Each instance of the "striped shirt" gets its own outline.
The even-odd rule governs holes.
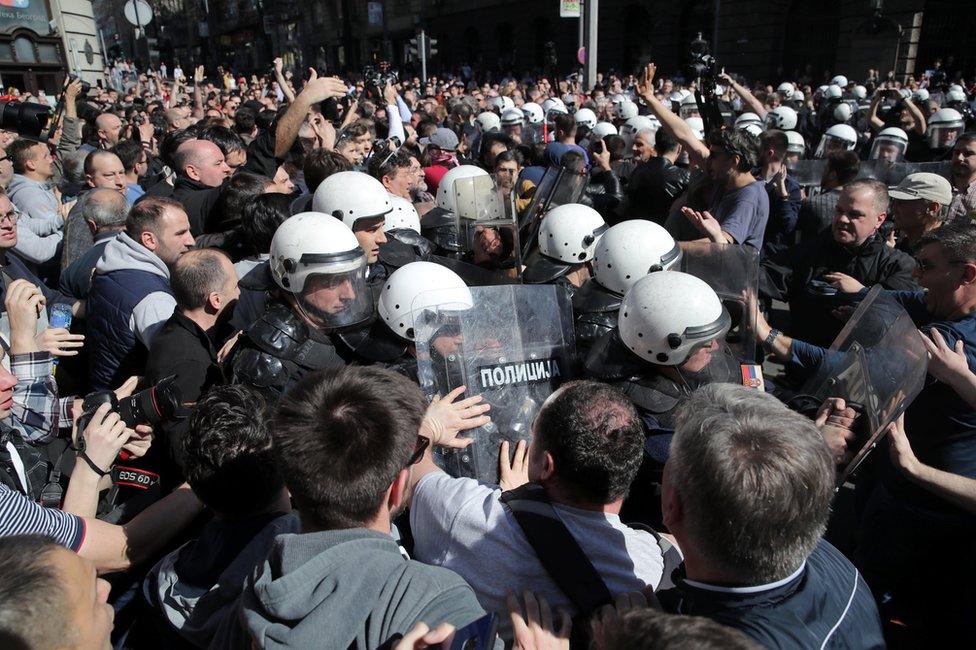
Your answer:
[[[82,545],[87,531],[84,519],[57,509],[45,508],[4,485],[0,484],[0,537],[19,535],[34,534],[45,536],[73,551],[78,552]]]

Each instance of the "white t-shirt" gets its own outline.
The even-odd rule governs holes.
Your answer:
[[[502,636],[509,638],[506,594],[530,589],[545,597],[552,607],[566,607],[575,617],[576,609],[546,572],[513,516],[500,501],[501,490],[466,478],[453,478],[441,471],[422,477],[417,486],[410,505],[410,522],[415,544],[414,557],[419,561],[448,568],[461,575],[473,588],[479,601],[487,612],[499,612]],[[555,510],[593,565],[613,595],[643,590],[650,585],[656,589],[661,581],[664,567],[661,549],[652,534],[624,526],[618,515],[579,509],[554,503]]]

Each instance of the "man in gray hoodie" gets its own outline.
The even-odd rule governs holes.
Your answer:
[[[300,516],[302,534],[282,534],[274,540],[268,557],[249,578],[235,612],[214,636],[211,648],[378,648],[422,621],[433,627],[444,622],[459,628],[485,616],[470,587],[455,572],[406,559],[391,535],[391,518],[405,506],[411,469],[430,441],[418,435],[427,404],[419,388],[388,369],[352,366],[310,374],[284,396],[272,424],[274,453]]]

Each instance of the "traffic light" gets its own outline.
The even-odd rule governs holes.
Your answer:
[[[429,58],[438,54],[437,43],[438,43],[437,39],[431,38],[426,39],[427,53],[427,57]]]
[[[409,60],[419,60],[420,56],[419,41],[419,37],[415,37],[410,39],[408,49],[408,56]]]

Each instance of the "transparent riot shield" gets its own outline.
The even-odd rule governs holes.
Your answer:
[[[817,160],[800,160],[796,162],[790,170],[792,176],[801,186],[806,187],[819,186],[821,181],[826,164],[826,160],[819,159]]]
[[[531,146],[543,143],[544,141],[544,132],[542,124],[526,124],[522,126],[521,139],[521,144]]]
[[[756,325],[759,272],[759,256],[756,250],[746,246],[701,242],[681,242],[682,255],[678,270],[693,275],[706,282],[716,293],[730,315],[731,323],[724,340],[739,362],[749,364],[756,363]]]
[[[466,260],[475,265],[493,270],[512,270],[517,274],[521,269],[521,250],[519,246],[518,230],[512,195],[507,199],[490,176],[478,176],[457,180],[454,185],[458,236]]]
[[[862,301],[829,349],[823,362],[806,384],[802,392],[813,397],[820,403],[828,397],[841,397],[860,414],[855,426],[855,438],[848,446],[848,451],[838,468],[838,485],[842,485],[856,469],[885,433],[887,426],[901,415],[923,388],[927,372],[928,358],[918,329],[902,306],[876,285]]]
[[[415,322],[418,375],[422,388],[428,396],[443,395],[461,385],[467,386],[466,396],[481,395],[490,406],[491,424],[464,434],[474,439],[473,444],[464,450],[439,450],[435,458],[445,470],[454,476],[466,476],[497,485],[500,443],[504,440],[515,443],[519,440],[530,440],[533,420],[545,400],[572,374],[575,346],[570,302],[565,293],[553,285],[510,285],[472,288],[473,307],[460,310],[427,294],[417,298],[427,304],[445,303],[443,308],[428,309]]]
[[[937,161],[933,162],[920,163],[902,162],[892,164],[886,171],[885,177],[881,178],[888,186],[897,186],[904,178],[910,174],[922,172],[934,173],[948,179],[951,179],[951,161]]]
[[[579,203],[588,182],[588,176],[562,167],[548,167],[529,205],[520,217],[519,224],[523,258],[527,256],[532,249],[537,246],[537,233],[542,219],[549,210],[564,204]]]
[[[894,164],[883,160],[878,159],[872,160],[861,161],[857,177],[857,179],[865,179],[880,180],[887,183],[887,177],[891,174],[890,167]]]

